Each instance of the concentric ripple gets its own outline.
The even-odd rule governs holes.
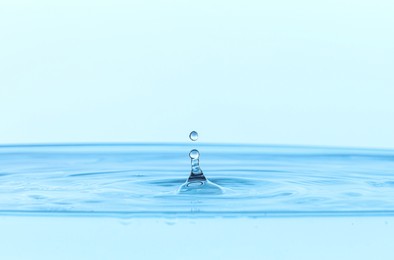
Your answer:
[[[193,193],[183,194],[178,192],[180,186],[185,183],[190,173],[189,145],[177,144],[93,144],[91,145],[46,145],[24,146],[0,146],[0,214],[78,214],[95,215],[110,214],[115,216],[160,215],[167,215],[242,216],[248,216],[280,214],[288,215],[307,214],[346,214],[351,215],[374,214],[394,214],[394,151],[386,150],[352,149],[242,145],[199,145],[202,156],[200,163],[208,180],[219,187],[221,192]]]

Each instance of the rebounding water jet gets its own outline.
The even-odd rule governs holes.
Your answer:
[[[203,172],[200,167],[199,162],[200,154],[197,149],[192,149],[189,154],[191,161],[191,172],[187,180],[184,184],[180,186],[178,192],[183,194],[184,193],[215,194],[219,194],[223,193],[223,189],[218,185],[210,181],[205,177]],[[198,139],[198,134],[196,131],[192,131],[189,135],[190,140],[195,141]]]

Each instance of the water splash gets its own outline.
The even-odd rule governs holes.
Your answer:
[[[204,194],[223,194],[223,188],[216,184],[211,182],[205,177],[203,172],[200,167],[199,162],[200,154],[197,149],[192,149],[189,154],[191,161],[191,172],[187,180],[184,184],[179,187],[178,193],[182,194],[186,193],[197,194],[195,193]],[[189,135],[189,138],[193,141],[198,140],[198,134],[196,131],[192,131]]]
[[[194,149],[190,151],[189,156],[191,160],[191,173],[188,179],[189,182],[194,181],[206,181],[206,179],[201,169],[199,164],[199,160],[200,154],[198,150]]]

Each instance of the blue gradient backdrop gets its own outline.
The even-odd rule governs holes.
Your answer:
[[[319,145],[394,148],[394,2],[390,0],[278,1],[108,1],[36,1],[2,0],[0,7],[0,144],[19,143],[86,142],[186,142],[189,131],[198,130],[201,142],[220,142]]]

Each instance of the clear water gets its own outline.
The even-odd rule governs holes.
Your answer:
[[[221,195],[225,192],[224,188],[208,180],[205,176],[200,166],[199,162],[200,154],[197,149],[192,149],[189,154],[191,162],[191,171],[189,176],[185,183],[181,185],[178,191],[178,195],[185,195],[189,194],[195,197],[198,197],[202,195]],[[196,141],[198,138],[198,132],[192,131],[189,136],[192,141]]]
[[[231,259],[266,260],[301,259],[305,260],[360,259],[394,260],[393,242],[394,226],[394,150],[388,150],[242,145],[203,145],[194,142],[190,144],[126,144],[0,146],[0,259],[30,260],[35,259],[93,259],[156,259]],[[196,148],[200,151],[199,160],[205,175],[212,185],[218,185],[220,191],[196,187],[182,189],[191,175],[191,160],[188,152]]]
[[[198,138],[198,133],[196,131],[192,131],[189,135],[189,139],[193,141],[196,141]]]
[[[190,160],[187,153],[192,149],[189,144],[122,144],[120,145],[80,145],[0,146],[0,214],[25,214],[63,215],[80,214],[92,216],[104,215],[117,216],[143,216],[147,217],[168,216],[202,216],[207,217],[228,216],[232,217],[324,215],[394,215],[394,150],[347,149],[303,147],[227,145],[199,145],[201,166],[207,178],[213,183],[221,187],[221,192],[213,192],[183,193],[178,191],[190,175]]]

